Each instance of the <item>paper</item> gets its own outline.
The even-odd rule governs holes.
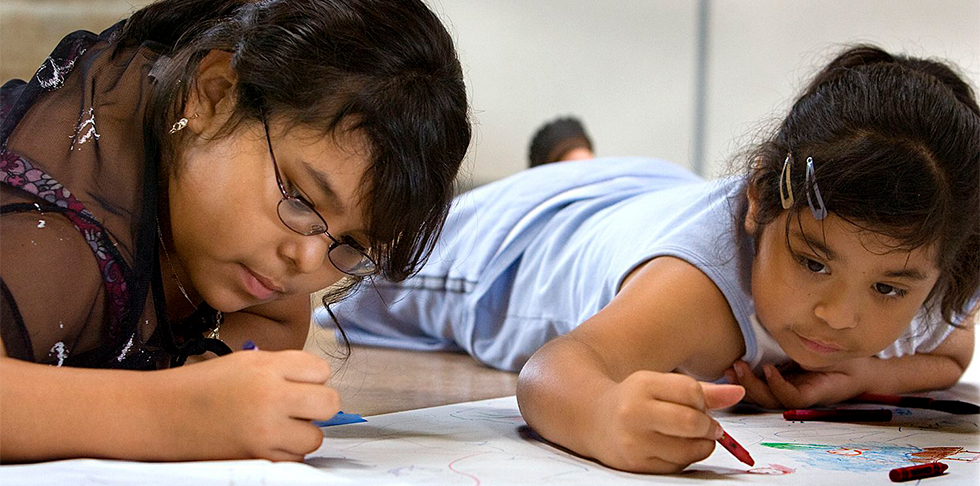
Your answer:
[[[350,486],[399,485],[404,483],[383,478],[373,481],[347,478],[341,473],[320,470],[300,463],[275,463],[263,460],[183,462],[169,463],[149,463],[88,459],[76,459],[25,465],[5,465],[0,468],[0,484],[7,486],[45,485],[102,486],[229,486],[330,486],[339,485]]]
[[[709,458],[676,475],[654,476],[621,472],[576,456],[539,440],[522,420],[514,397],[497,399],[370,417],[370,422],[323,429],[326,437],[321,448],[308,456],[305,463],[360,480],[391,478],[415,484],[502,485],[533,484],[564,485],[692,484],[692,480],[711,479],[713,485],[756,483],[793,485],[892,484],[887,475],[891,469],[940,459],[949,466],[943,484],[975,484],[980,471],[980,439],[977,415],[957,416],[935,411],[892,408],[897,416],[891,423],[879,425],[817,422],[786,422],[779,413],[730,414],[718,413],[714,415],[729,434],[747,448],[756,462],[756,467],[745,466],[719,446]]]

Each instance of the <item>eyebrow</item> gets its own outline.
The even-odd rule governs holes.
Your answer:
[[[790,236],[798,240],[802,241],[807,245],[818,252],[823,254],[829,261],[838,260],[838,255],[824,243],[819,239],[805,233],[795,228],[790,230]]]
[[[797,240],[801,240],[810,246],[815,250],[823,254],[827,259],[832,261],[838,259],[838,255],[824,243],[818,239],[796,229],[792,229],[789,234]],[[885,271],[883,275],[890,278],[904,279],[915,281],[920,281],[928,279],[927,275],[921,271],[915,268],[905,268],[897,270],[891,270]]]
[[[347,213],[347,208],[343,204],[341,199],[333,189],[329,179],[325,174],[319,171],[306,161],[301,162],[308,175],[313,178],[319,191],[324,195],[328,203],[335,211],[338,215],[343,216]]]
[[[892,278],[906,279],[908,280],[919,281],[926,280],[928,277],[924,274],[918,270],[913,268],[906,269],[898,270],[893,270],[885,272],[885,276]]]

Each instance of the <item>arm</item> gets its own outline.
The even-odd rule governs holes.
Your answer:
[[[307,420],[330,418],[339,408],[336,392],[324,386],[331,373],[327,362],[303,352],[244,352],[177,369],[144,372],[56,367],[8,358],[5,345],[0,350],[0,461],[30,461],[77,457],[98,457],[137,460],[174,460],[248,458],[297,460],[320,444],[323,434]],[[54,341],[74,342],[101,290],[101,278],[92,269],[91,249],[67,220],[57,215],[12,214],[3,217],[2,263],[3,279],[13,294],[0,302],[4,309],[17,307],[37,350],[46,351]],[[259,321],[260,335],[277,328],[274,320]],[[47,225],[39,230],[37,218],[43,217]],[[50,331],[60,329],[63,321],[64,329],[60,335]],[[267,341],[270,349],[277,347],[273,341]],[[56,273],[37,269],[60,269]]]
[[[812,372],[802,371],[785,375],[771,365],[765,366],[766,381],[753,376],[742,362],[735,364],[736,370],[741,369],[741,374],[733,380],[745,386],[748,399],[766,408],[786,408],[795,409],[841,402],[863,393],[890,394],[901,394],[947,388],[956,384],[971,361],[974,345],[974,326],[967,321],[966,327],[955,329],[933,352],[916,354],[890,359],[872,357],[850,360],[832,369]]]
[[[245,340],[251,340],[262,350],[303,349],[311,326],[311,303],[309,295],[304,294],[247,308],[241,311],[227,314],[220,330],[221,339],[234,350],[241,349]]]
[[[616,468],[645,472],[675,472],[710,455],[721,429],[707,414],[708,409],[732,405],[743,396],[740,388],[703,384],[689,377],[671,372],[694,361],[727,362],[718,373],[742,351],[731,346],[730,327],[735,323],[722,294],[705,275],[684,261],[664,257],[648,262],[624,283],[622,289],[608,306],[567,335],[546,344],[529,360],[520,374],[517,395],[526,422],[545,438]]]
[[[915,354],[898,358],[883,360],[876,357],[870,358],[871,365],[864,370],[866,392],[885,394],[898,394],[948,388],[957,383],[971,361],[974,345],[973,325],[964,329],[956,329],[934,350],[928,353]]]
[[[0,356],[0,434],[3,446],[0,452],[1,461],[34,461],[76,457],[89,457],[152,461],[251,458],[297,461],[320,445],[323,435],[309,420],[329,419],[339,408],[337,393],[323,385],[330,377],[329,364],[308,354],[296,351],[274,353],[259,351],[237,353],[191,366],[167,370],[147,372],[51,367]]]

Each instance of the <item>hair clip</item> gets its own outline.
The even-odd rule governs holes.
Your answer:
[[[779,191],[781,203],[783,209],[788,209],[792,207],[795,201],[792,189],[791,174],[791,168],[792,156],[788,152],[779,179]]]
[[[816,179],[814,166],[812,157],[808,157],[806,164],[806,185],[812,189],[807,191],[807,198],[810,209],[815,220],[822,220],[827,217],[828,212],[821,195]],[[811,193],[813,193],[819,207],[815,209]]]

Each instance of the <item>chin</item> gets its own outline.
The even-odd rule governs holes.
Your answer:
[[[849,358],[840,355],[836,353],[832,355],[818,355],[801,349],[794,353],[787,353],[792,360],[802,369],[806,371],[823,371],[838,365]]]
[[[220,292],[219,293],[203,296],[205,300],[212,308],[225,314],[237,312],[255,304],[247,302],[240,296],[232,293]]]

